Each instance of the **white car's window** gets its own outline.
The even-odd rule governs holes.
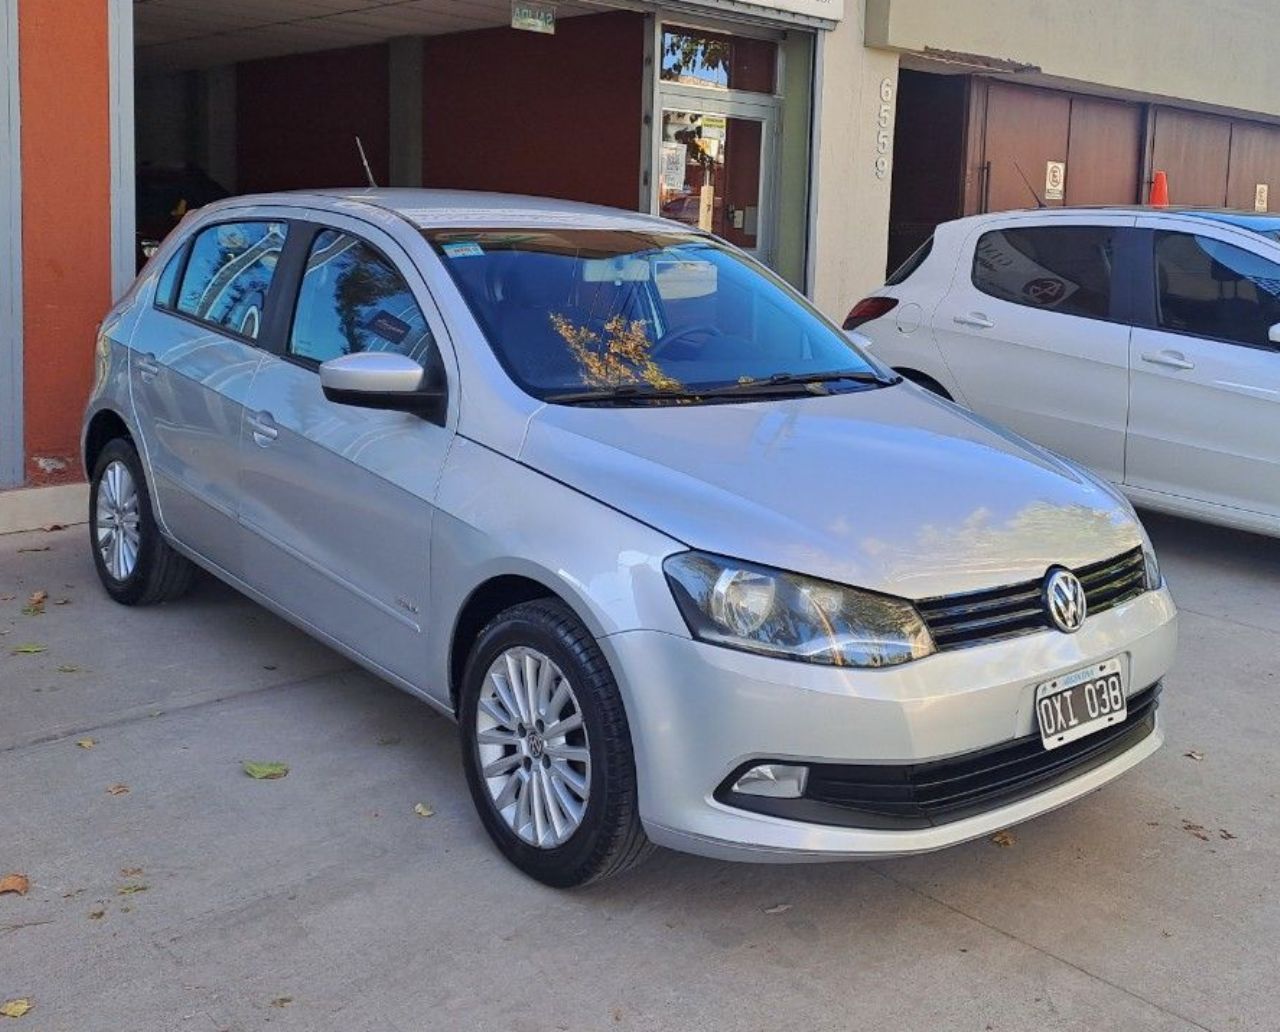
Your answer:
[[[277,222],[236,222],[210,226],[200,232],[193,241],[178,297],[177,311],[253,340],[257,338],[262,325],[266,298],[287,233],[287,225]]]
[[[892,379],[796,294],[732,250],[702,235],[683,233],[591,230],[506,229],[433,231],[428,236],[500,360],[515,381],[531,394],[548,400],[581,401],[598,397],[659,393],[689,401],[705,400],[712,393],[823,393],[874,386]]]
[[[369,351],[395,352],[412,358],[425,366],[434,344],[432,333],[404,278],[389,261],[368,243],[352,235],[328,229],[320,231],[312,242],[295,309],[288,350],[295,357],[321,362],[347,354]]]
[[[1157,231],[1155,237],[1157,324],[1163,329],[1253,346],[1270,347],[1269,328],[1280,322],[1280,265],[1242,248],[1212,238],[1177,232]]]
[[[972,275],[974,286],[981,292],[1009,302],[1065,314],[1104,319],[1111,317],[1111,283],[1115,228],[1106,226],[1040,226],[997,230],[982,234],[976,246]]]

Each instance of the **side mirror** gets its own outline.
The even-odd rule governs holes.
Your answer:
[[[1280,344],[1280,323],[1272,325],[1269,329],[1268,334],[1269,341],[1276,344]]]
[[[366,408],[409,412],[438,423],[443,423],[447,391],[443,385],[427,385],[427,374],[418,363],[403,355],[387,352],[361,352],[342,356],[322,363],[319,372],[322,390],[328,400],[337,403]]]

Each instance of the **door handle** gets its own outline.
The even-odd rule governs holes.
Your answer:
[[[278,428],[269,412],[261,412],[250,415],[247,420],[255,442],[260,446],[266,447],[276,440],[278,436]]]
[[[972,312],[965,315],[956,315],[953,320],[956,324],[980,328],[991,328],[995,325],[994,321],[983,314],[978,312]]]
[[[161,366],[156,360],[153,354],[149,353],[145,353],[137,356],[137,363],[140,377],[143,381],[148,383],[154,380],[161,370]]]
[[[1140,356],[1144,362],[1182,370],[1195,369],[1194,363],[1187,360],[1181,353],[1169,350],[1144,353]]]

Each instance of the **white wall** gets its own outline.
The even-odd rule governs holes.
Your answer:
[[[818,145],[815,157],[815,201],[811,230],[810,295],[827,315],[840,320],[863,294],[883,282],[887,252],[892,153],[890,124],[889,166],[882,177],[876,176],[877,138],[882,81],[889,79],[896,99],[898,55],[863,47],[863,0],[850,0],[843,23],[820,37],[816,106]]]
[[[1249,112],[1280,115],[1280,62],[1277,58],[1277,30],[1280,0],[867,0],[867,45],[921,53],[930,48],[1038,66],[1047,77]]]

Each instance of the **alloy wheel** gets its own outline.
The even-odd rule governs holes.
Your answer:
[[[95,533],[96,543],[106,569],[116,581],[123,582],[131,576],[137,566],[141,542],[138,490],[132,475],[125,462],[116,460],[109,463],[102,472],[98,489],[95,517]]]

